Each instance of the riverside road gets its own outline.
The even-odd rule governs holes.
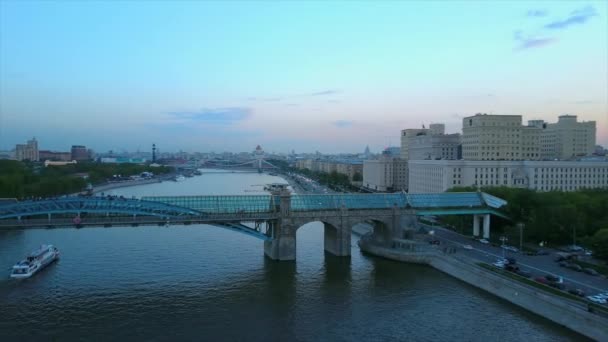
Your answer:
[[[520,268],[532,273],[532,279],[538,277],[550,274],[563,277],[565,285],[567,289],[581,289],[585,291],[586,295],[593,295],[602,292],[608,292],[608,279],[602,275],[594,276],[562,267],[554,260],[556,250],[545,249],[550,252],[549,255],[531,256],[520,253],[515,253],[505,250],[505,257],[512,257],[516,259]],[[467,244],[473,246],[472,250],[462,250],[464,254],[481,262],[492,263],[503,257],[503,248],[485,244],[442,227],[436,226],[425,226],[433,229],[435,232],[434,236],[445,242],[450,242],[460,246]]]

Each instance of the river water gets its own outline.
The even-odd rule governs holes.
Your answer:
[[[323,225],[311,222],[297,231],[297,262],[274,262],[264,257],[262,241],[246,235],[207,225],[160,227],[61,229],[0,232],[0,266],[4,271],[0,281],[0,341],[54,340],[59,341],[83,340],[88,341],[130,340],[161,341],[189,340],[194,341],[484,341],[580,341],[584,338],[548,321],[428,267],[399,263],[362,254],[356,244],[357,237],[353,236],[352,258],[341,258],[323,254]],[[167,182],[117,189],[110,193],[127,196],[230,194],[263,194],[262,184],[285,181],[277,177],[252,173],[207,173],[181,182]],[[62,253],[62,259],[27,281],[8,280],[9,267],[41,243],[54,243]]]

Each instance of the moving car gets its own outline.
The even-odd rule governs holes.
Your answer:
[[[468,245],[463,245],[463,248],[467,250],[472,250],[473,248],[472,246],[467,244]]]
[[[532,274],[530,274],[532,273],[527,271],[521,270],[517,270],[515,273],[521,276],[526,278],[530,278]]]
[[[595,303],[601,304],[605,304],[607,303],[606,299],[604,299],[598,296],[587,296],[586,298]]]
[[[583,290],[579,289],[571,289],[567,291],[570,292],[568,293],[582,297],[586,296],[585,295],[585,292]]]

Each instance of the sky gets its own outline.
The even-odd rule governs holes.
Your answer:
[[[461,132],[462,118],[477,113],[520,114],[524,120],[541,119],[554,123],[561,114],[576,114],[580,120],[597,122],[597,142],[608,147],[608,6],[606,1],[481,1],[299,2],[123,1],[92,2],[78,1],[22,1],[0,0],[0,151],[36,136],[40,149],[66,151],[74,144],[85,145],[99,152],[149,150],[154,142],[161,151],[252,151],[257,144],[271,152],[362,152],[368,144],[374,153],[389,145],[399,145],[400,130],[442,121],[449,133]]]

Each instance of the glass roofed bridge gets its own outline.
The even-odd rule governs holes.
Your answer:
[[[118,227],[146,225],[208,224],[241,232],[264,240],[265,252],[270,258],[280,260],[295,260],[296,230],[309,222],[320,221],[325,226],[324,240],[325,250],[335,255],[344,256],[350,255],[352,226],[361,223],[372,225],[374,240],[388,243],[394,239],[403,238],[407,230],[415,229],[418,223],[417,216],[457,215],[474,215],[473,234],[479,236],[481,219],[483,227],[483,236],[487,238],[490,233],[490,215],[507,217],[499,210],[506,205],[506,201],[482,192],[463,193],[411,194],[404,193],[376,194],[292,195],[285,187],[277,186],[269,189],[271,194],[265,195],[143,197],[139,199],[107,196],[103,197],[68,197],[16,202],[0,202],[0,229],[15,229],[33,227],[86,227],[91,226]]]

